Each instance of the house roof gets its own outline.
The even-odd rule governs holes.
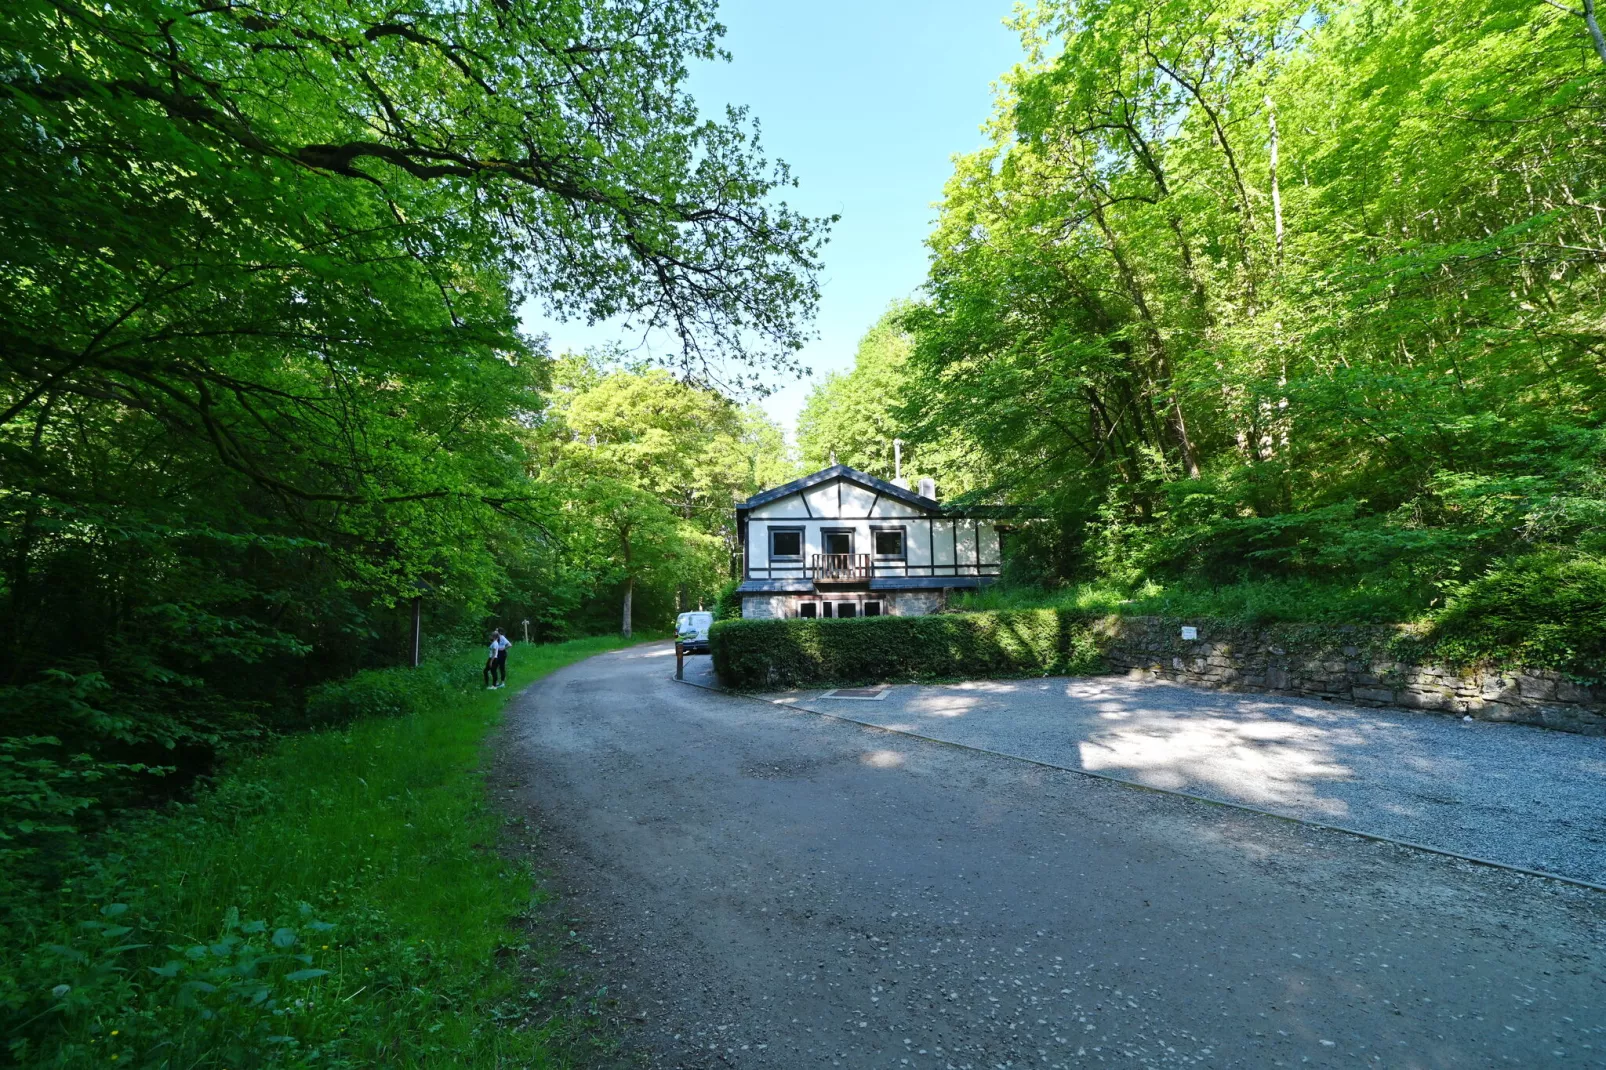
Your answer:
[[[879,478],[838,463],[820,470],[812,474],[757,494],[736,506],[739,513],[806,490],[811,487],[839,478],[852,482],[883,495],[930,512],[939,512],[943,510],[938,502]]]

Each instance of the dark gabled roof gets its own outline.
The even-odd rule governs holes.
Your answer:
[[[885,496],[931,512],[941,512],[942,508],[938,502],[848,466],[838,464],[758,494],[735,506],[739,512],[746,511],[837,478],[845,479]]]

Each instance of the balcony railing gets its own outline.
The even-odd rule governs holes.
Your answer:
[[[871,556],[866,554],[816,554],[811,557],[811,576],[815,583],[855,583],[868,581],[871,575]]]
[[[985,581],[998,578],[1001,569],[997,562],[962,561],[957,563],[912,564],[900,559],[876,559],[870,554],[814,554],[802,558],[773,560],[763,565],[743,565],[743,578],[759,580],[785,580],[824,584],[862,583],[881,578],[904,579],[931,579],[939,587],[941,580],[975,577]]]

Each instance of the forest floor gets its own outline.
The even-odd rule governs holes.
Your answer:
[[[493,782],[509,816],[541,826],[549,884],[576,934],[582,967],[618,1001],[627,1052],[650,1066],[1016,1067],[1114,1064],[1143,1066],[1606,1065],[1606,896],[1589,890],[920,739],[672,682],[673,653],[666,643],[599,656],[545,678],[509,707]]]

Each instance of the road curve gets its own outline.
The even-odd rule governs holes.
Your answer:
[[[539,825],[566,917],[576,917],[596,979],[621,998],[638,1061],[655,1067],[993,1068],[1119,1066],[1606,1067],[1606,895],[879,731],[675,683],[671,647],[656,643],[593,658],[551,675],[514,701],[500,745],[496,777],[508,810]]]

